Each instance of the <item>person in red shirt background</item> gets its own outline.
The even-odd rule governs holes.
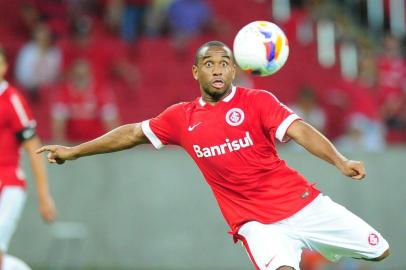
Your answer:
[[[32,170],[35,181],[39,205],[39,211],[41,215],[46,222],[53,222],[56,216],[56,211],[53,199],[49,193],[48,182],[45,164],[43,158],[35,154],[35,151],[41,144],[40,140],[36,134],[35,129],[36,123],[28,107],[27,103],[19,91],[8,83],[4,78],[8,67],[6,60],[5,52],[0,47],[0,270],[25,270],[30,269],[24,262],[17,258],[7,254],[7,251],[10,239],[15,230],[24,205],[26,194],[26,186],[24,173],[21,169],[19,164],[20,156],[20,148],[24,149],[29,157]]]
[[[87,140],[98,136],[118,125],[118,110],[111,90],[95,79],[92,73],[91,67],[87,60],[82,59],[78,59],[73,62],[67,75],[67,79],[58,90],[57,99],[52,108],[53,124],[53,131],[54,139],[58,141],[70,141],[75,142]]]
[[[387,130],[386,139],[389,144],[397,144],[406,142],[406,70],[406,65],[401,48],[401,42],[395,35],[387,34],[384,39],[381,53],[378,57],[378,86],[379,84],[378,100],[380,108],[380,112],[384,120]]]

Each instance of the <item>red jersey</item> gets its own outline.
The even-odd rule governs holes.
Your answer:
[[[391,58],[383,56],[378,59],[378,65],[379,85],[383,87],[393,88],[397,88],[402,89],[406,75],[406,65],[404,61],[401,57],[395,58]]]
[[[142,128],[145,135],[157,149],[169,144],[181,145],[194,160],[212,189],[221,211],[232,230],[233,234],[237,233],[240,226],[249,221],[258,221],[262,223],[272,223],[291,216],[313,200],[320,192],[296,171],[288,167],[285,162],[280,159],[275,148],[275,137],[282,142],[288,128],[292,123],[300,118],[271,94],[266,91],[233,87],[230,94],[214,106],[207,104],[200,98],[191,102],[181,103],[171,106],[155,118],[142,122]]]
[[[105,121],[116,118],[118,114],[118,110],[115,101],[114,103],[113,93],[104,88],[97,86],[91,86],[85,90],[76,89],[73,85],[68,83],[59,89],[58,98],[53,107],[53,114],[55,118],[66,120],[66,136],[69,141],[83,141],[93,139],[101,135],[106,132]]]
[[[9,85],[5,80],[0,83],[0,190],[5,186],[9,185],[25,187],[25,181],[23,173],[19,167],[20,153],[20,148],[23,138],[29,138],[35,135],[35,122],[29,109],[27,103],[21,94],[13,87]]]

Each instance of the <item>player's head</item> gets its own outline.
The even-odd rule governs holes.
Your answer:
[[[7,63],[5,51],[0,45],[0,83],[3,80],[7,71],[8,64]]]
[[[220,100],[231,88],[232,81],[234,80],[236,69],[232,52],[228,46],[222,42],[218,41],[211,41],[204,44],[196,51],[195,60],[192,70],[194,78],[198,81],[203,95],[209,96],[214,101]]]

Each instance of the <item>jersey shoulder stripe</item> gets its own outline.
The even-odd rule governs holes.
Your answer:
[[[25,110],[19,97],[14,93],[12,93],[10,97],[10,99],[12,106],[16,113],[21,124],[26,127],[30,126],[30,122],[27,114]]]

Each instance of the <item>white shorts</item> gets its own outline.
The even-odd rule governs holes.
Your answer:
[[[344,207],[334,202],[327,196],[320,194],[314,201],[292,216],[281,221],[271,224],[264,224],[254,221],[248,222],[241,227],[238,233],[252,261],[258,270],[270,269],[274,270],[282,266],[289,266],[298,270],[301,257],[302,249],[310,249],[318,252],[331,261],[336,262],[342,257],[347,257],[371,259],[381,256],[389,247],[387,241],[374,229],[364,221],[352,213]]]
[[[20,187],[9,186],[11,187],[4,187],[0,194],[0,250],[5,254],[8,248],[9,242],[17,226],[18,221],[22,212],[26,197],[25,191]]]

